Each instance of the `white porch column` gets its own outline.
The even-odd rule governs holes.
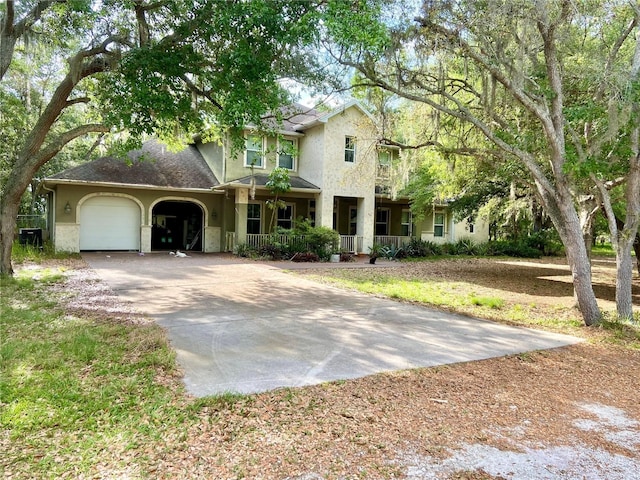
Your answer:
[[[360,253],[368,253],[374,242],[375,220],[375,197],[371,196],[371,197],[358,198],[357,203],[358,214],[357,219],[357,235],[364,237],[362,246],[363,252],[357,252]]]
[[[327,227],[333,229],[334,198],[333,195],[328,194],[323,192],[323,193],[319,195],[316,201],[316,226],[322,226]]]
[[[240,188],[235,190],[235,223],[236,245],[246,243],[247,227],[247,207],[249,200],[249,190],[245,188]]]

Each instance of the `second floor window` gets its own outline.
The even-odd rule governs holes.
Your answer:
[[[263,144],[263,140],[261,136],[255,135],[249,135],[246,140],[245,162],[245,166],[249,167],[252,166],[260,168],[264,168]]]
[[[284,168],[290,170],[295,170],[295,158],[296,144],[295,140],[289,139],[279,139],[278,158],[278,167]]]
[[[345,149],[344,158],[345,162],[354,163],[355,161],[355,148],[356,150],[355,141],[355,137],[349,136],[345,136]]]

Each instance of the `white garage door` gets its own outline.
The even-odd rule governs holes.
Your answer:
[[[80,214],[80,250],[140,250],[140,210],[138,205],[130,199],[119,197],[92,197],[82,204]]]

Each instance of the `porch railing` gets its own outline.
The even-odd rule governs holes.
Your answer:
[[[341,251],[352,253],[357,253],[362,252],[363,244],[363,237],[354,235],[340,235],[340,247]]]
[[[413,237],[409,236],[392,236],[387,235],[383,236],[374,236],[374,243],[382,245],[393,246],[399,248],[406,244],[410,243]]]
[[[288,245],[305,245],[305,237],[303,236],[280,235],[266,234],[247,234],[246,239],[246,244],[256,249],[268,244],[274,243],[275,242]]]
[[[306,241],[304,236],[279,235],[265,234],[247,234],[245,243],[250,246],[257,249],[264,245],[273,243],[274,242],[290,245],[295,245],[304,247]],[[340,235],[340,250],[347,252],[354,253],[362,251],[363,239],[361,236],[351,235]]]

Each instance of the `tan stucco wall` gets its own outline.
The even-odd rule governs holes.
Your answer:
[[[225,153],[225,149],[222,144],[215,142],[210,142],[203,144],[197,144],[197,147],[208,165],[220,183],[224,182],[223,161]]]
[[[222,226],[224,206],[224,195],[217,193],[143,189],[81,185],[56,185],[55,226],[55,249],[62,251],[79,251],[79,237],[80,231],[79,222],[82,205],[86,200],[95,196],[116,196],[129,198],[141,207],[141,251],[146,252],[151,250],[151,219],[153,207],[159,202],[167,200],[180,201],[187,201],[197,204],[203,211],[203,247],[206,252],[219,251],[222,240]],[[68,202],[71,207],[71,212],[67,213],[63,210]]]

